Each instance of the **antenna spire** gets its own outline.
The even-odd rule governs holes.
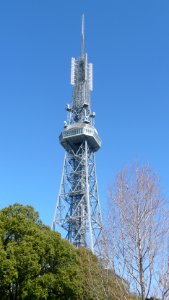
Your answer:
[[[82,16],[82,34],[81,47],[81,56],[84,56],[84,13]]]

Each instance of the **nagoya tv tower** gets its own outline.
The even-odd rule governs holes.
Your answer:
[[[61,144],[65,150],[65,155],[62,174],[61,178],[61,182],[52,225],[53,230],[56,230],[56,225],[62,227],[61,232],[68,241],[77,247],[85,247],[91,249],[97,256],[102,256],[102,219],[98,194],[98,190],[96,174],[95,153],[101,146],[101,140],[94,125],[95,112],[91,111],[90,91],[93,90],[93,67],[91,63],[88,63],[88,59],[84,49],[84,16],[82,16],[82,25],[81,52],[78,59],[72,58],[71,63],[71,83],[73,87],[73,95],[72,104],[67,104],[66,109],[68,114],[67,119],[64,123],[64,128],[59,138]]]

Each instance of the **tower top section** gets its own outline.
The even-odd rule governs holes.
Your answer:
[[[101,145],[101,141],[94,124],[95,113],[91,111],[90,93],[93,89],[93,65],[90,63],[88,63],[88,59],[84,49],[84,15],[82,15],[82,20],[81,43],[81,52],[79,57],[77,58],[72,57],[71,62],[71,84],[73,87],[73,95],[72,104],[67,104],[66,109],[68,112],[68,119],[64,123],[64,130],[60,136],[60,141],[63,147],[68,151],[70,146],[75,149],[79,144],[87,140],[91,151],[95,152],[99,149]]]

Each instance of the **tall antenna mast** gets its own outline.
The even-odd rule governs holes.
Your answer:
[[[84,13],[82,16],[82,31],[81,44],[81,55],[83,58],[84,54]]]

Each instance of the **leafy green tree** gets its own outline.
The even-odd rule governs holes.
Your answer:
[[[73,246],[61,238],[59,234],[51,231],[49,227],[43,225],[39,218],[38,213],[30,206],[23,206],[17,203],[0,211],[0,287],[1,299],[79,299],[82,288],[82,283],[80,278],[77,253]]]

